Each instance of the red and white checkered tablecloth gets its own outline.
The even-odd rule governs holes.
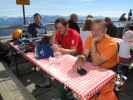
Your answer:
[[[46,72],[50,75],[54,77],[54,78],[62,83],[71,89],[75,92],[80,96],[83,98],[84,97],[88,96],[88,98],[89,98],[94,95],[106,84],[113,78],[114,74],[112,71],[101,69],[96,68],[90,64],[86,64],[85,70],[86,69],[88,71],[87,75],[83,76],[78,75],[77,73],[73,71],[72,67],[75,62],[76,59],[73,56],[69,55],[64,55],[60,57],[62,58],[55,59],[55,63],[49,63],[49,60],[43,59],[45,60],[36,60],[33,53],[27,53],[26,56],[30,61],[39,66],[42,70]],[[56,63],[59,62],[61,63]]]
[[[19,46],[18,45],[14,45],[12,41],[11,43],[8,44],[18,52],[20,52]]]
[[[39,60],[35,59],[34,54],[32,53],[27,53],[24,55],[26,58],[27,59],[40,68],[45,72],[46,72],[57,80],[62,83],[66,86],[68,87],[82,98],[85,98],[87,97],[88,99],[95,95],[99,90],[111,80],[112,80],[114,76],[114,72],[110,71],[111,70],[99,69],[98,67],[91,65],[93,64],[86,63],[85,69],[86,69],[88,73],[84,76],[80,76],[80,75],[73,71],[72,67],[76,60],[76,58],[70,55],[63,55],[57,58],[43,59]],[[84,99],[80,99],[82,100]]]

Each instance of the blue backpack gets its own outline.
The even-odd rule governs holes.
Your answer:
[[[50,44],[48,42],[47,44],[42,42],[37,43],[37,46],[35,48],[35,57],[38,59],[42,59],[46,58],[53,57],[53,51]]]

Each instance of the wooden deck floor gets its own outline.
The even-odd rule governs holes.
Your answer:
[[[35,100],[35,99],[27,90],[22,84],[14,75],[9,69],[8,71],[8,67],[7,69],[4,64],[0,62],[0,89],[1,99],[6,100]]]

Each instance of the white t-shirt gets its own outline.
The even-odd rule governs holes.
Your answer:
[[[80,35],[83,41],[85,41],[88,36],[90,32],[91,31],[82,31],[81,30]]]
[[[128,42],[129,45],[132,50],[133,48],[133,31],[129,30],[126,32],[125,33],[123,36],[123,40],[127,42]]]
[[[130,52],[130,47],[128,43],[129,42],[127,42],[123,40],[124,41],[122,41],[118,44],[120,45],[119,50],[119,57],[125,58],[128,59],[131,57]]]

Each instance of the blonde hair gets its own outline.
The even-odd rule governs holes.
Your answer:
[[[15,40],[21,38],[22,34],[23,36],[23,31],[20,29],[16,29],[16,31],[12,33],[12,39]]]

